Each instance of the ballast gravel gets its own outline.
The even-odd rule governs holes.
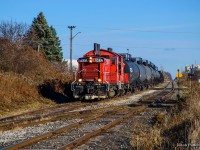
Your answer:
[[[113,99],[108,101],[104,100],[101,102],[95,105],[88,106],[78,109],[72,111],[78,111],[87,110],[96,109],[109,107],[114,106],[125,106],[133,103],[139,101],[142,97],[143,96],[155,93],[156,92],[158,91],[156,90],[148,90],[150,91],[145,91],[141,93],[136,94],[132,94],[128,96],[124,97],[120,97],[114,98]]]
[[[13,131],[7,131],[0,133],[0,149],[7,146],[15,144],[22,141],[27,140],[29,139],[37,136],[48,132],[53,131],[56,129],[61,128],[68,125],[75,123],[79,121],[81,121],[81,119],[72,119],[74,120],[61,121],[51,122],[43,124],[41,124],[29,127],[26,127],[22,129],[18,129]]]

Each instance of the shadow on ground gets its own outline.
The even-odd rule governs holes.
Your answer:
[[[39,85],[38,88],[39,93],[44,97],[53,101],[59,104],[63,103],[67,103],[77,101],[73,98],[73,94],[71,90],[71,84],[69,83],[63,83],[59,80],[48,80],[46,81],[42,84]]]

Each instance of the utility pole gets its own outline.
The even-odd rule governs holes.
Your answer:
[[[72,30],[77,26],[68,26],[68,27],[70,30],[70,70],[71,76],[73,72],[72,67],[72,38],[73,40],[72,34]]]

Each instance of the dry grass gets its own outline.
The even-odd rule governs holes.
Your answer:
[[[189,137],[188,137],[192,144],[193,143],[199,144],[200,138],[200,84],[195,84],[194,82],[191,90],[190,99],[189,103],[188,101],[189,108],[189,112],[188,112],[190,117],[191,123],[191,127],[189,131]]]
[[[200,84],[198,84],[194,82],[192,82],[192,88],[188,91],[183,94],[180,99],[177,106],[167,111],[170,111],[163,117],[163,115],[160,115],[160,112],[156,115],[154,119],[156,118],[158,119],[156,124],[152,126],[150,125],[146,126],[144,123],[142,124],[137,125],[137,123],[133,128],[133,134],[131,144],[132,144],[134,149],[174,149],[177,145],[178,144],[199,144],[200,138]],[[191,85],[190,84],[186,82],[184,86],[189,85]]]
[[[143,123],[139,122],[134,122],[133,130],[133,134],[131,142],[131,146],[132,145],[134,149],[141,150],[153,150],[155,146],[160,147],[161,147],[160,144],[161,144],[163,139],[160,135],[161,134],[161,130],[157,128],[152,128],[146,127]]]
[[[16,110],[14,111],[21,109],[30,109],[30,108],[34,109],[34,107],[40,107],[40,104],[47,105],[52,103],[52,102],[45,99],[40,96],[38,92],[37,87],[29,82],[26,78],[23,78],[23,76],[21,76],[11,73],[0,73],[0,79],[1,77],[0,84],[0,93],[1,97],[0,106],[0,116],[11,113],[11,111]]]

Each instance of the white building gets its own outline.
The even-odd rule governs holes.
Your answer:
[[[200,64],[193,64],[191,65],[186,65],[185,68],[185,72],[190,73],[194,73],[195,71],[200,70]]]
[[[74,71],[78,69],[78,64],[77,60],[73,59],[72,62],[73,69]],[[67,65],[70,66],[70,59],[64,59],[63,61],[67,62]]]

